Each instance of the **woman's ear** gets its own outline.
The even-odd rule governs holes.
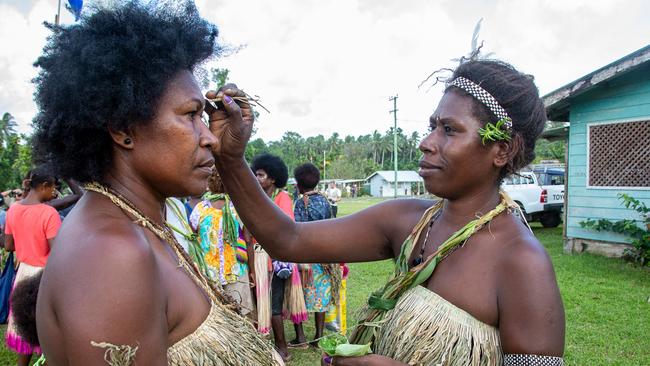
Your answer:
[[[131,134],[125,131],[116,131],[109,128],[109,132],[114,143],[123,148],[129,150],[133,149],[134,142]]]
[[[501,168],[505,166],[509,160],[511,153],[511,147],[509,143],[503,141],[499,141],[493,144],[493,149],[496,149],[496,154],[495,152],[493,163],[497,168]]]
[[[515,158],[517,152],[523,149],[523,140],[520,135],[515,135],[508,141],[499,141],[494,144],[493,147],[496,151],[493,162],[496,167],[501,168],[503,167]]]

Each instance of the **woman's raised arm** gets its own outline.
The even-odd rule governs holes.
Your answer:
[[[216,160],[217,168],[226,188],[246,226],[273,258],[298,262],[353,262],[379,260],[395,256],[395,242],[404,238],[408,233],[408,221],[413,221],[410,215],[402,216],[393,214],[397,212],[410,212],[409,208],[424,206],[411,200],[391,201],[380,204],[344,218],[306,223],[296,223],[289,219],[267,196],[262,190],[243,157],[246,144],[250,136],[253,123],[253,114],[249,104],[237,100],[246,95],[235,86],[231,84],[223,87],[218,93],[208,91],[207,98],[220,100],[218,110],[209,104],[206,108],[210,118],[210,128],[219,140],[218,144],[212,147]],[[419,217],[420,212],[411,224],[411,228]]]

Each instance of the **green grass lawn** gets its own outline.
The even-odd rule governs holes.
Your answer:
[[[650,270],[636,267],[623,261],[586,254],[576,255],[565,255],[562,249],[561,228],[546,229],[533,225],[534,233],[547,249],[554,264],[565,306],[567,326],[565,360],[567,365],[650,365]],[[348,325],[352,324],[355,310],[363,304],[368,294],[382,284],[392,269],[391,261],[351,264],[348,285]],[[353,213],[381,200],[371,198],[344,199],[339,206],[339,216]],[[292,350],[293,360],[288,365],[318,365],[320,353],[313,349],[301,350]],[[0,365],[15,365],[15,358],[3,345],[0,349]],[[308,337],[313,337],[314,330],[312,318],[304,328]],[[294,334],[292,325],[287,321],[285,327],[288,340],[292,339]]]

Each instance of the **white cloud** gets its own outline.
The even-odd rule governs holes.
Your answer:
[[[387,130],[392,124],[390,96],[398,92],[399,125],[407,131],[425,131],[427,119],[440,96],[440,87],[426,93],[416,87],[434,69],[451,65],[450,59],[467,53],[474,25],[479,18],[484,18],[481,38],[485,40],[486,50],[535,76],[542,93],[546,93],[646,45],[650,27],[645,18],[650,9],[650,4],[642,0],[619,2],[610,0],[544,1],[521,0],[455,1],[334,0],[325,2],[316,0],[236,1],[196,0],[201,13],[220,27],[222,40],[234,45],[247,45],[241,51],[210,64],[230,69],[230,79],[250,93],[259,95],[272,114],[261,113],[258,135],[265,139],[277,139],[288,129],[306,135],[339,133],[355,135]],[[33,88],[28,82],[36,73],[31,65],[42,49],[46,32],[40,23],[53,17],[55,1],[34,1],[32,6],[0,5],[0,14],[6,21],[0,24],[0,42],[5,46],[0,57],[0,112],[8,111],[16,115],[24,132],[35,112],[32,97]],[[64,11],[64,23],[71,23],[71,16]]]
[[[19,132],[27,133],[31,131],[30,124],[36,112],[36,106],[33,100],[34,87],[30,80],[36,76],[37,71],[32,65],[40,54],[49,31],[43,25],[44,21],[53,22],[56,9],[54,2],[45,0],[33,2],[31,8],[23,3],[12,5],[11,2],[7,4],[0,4],[0,44],[4,45],[0,58],[0,109],[0,113],[9,112],[17,119]],[[62,14],[62,20],[68,20],[64,8]]]

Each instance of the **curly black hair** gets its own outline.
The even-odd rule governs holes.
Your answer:
[[[251,166],[251,170],[255,172],[260,169],[266,172],[269,177],[275,180],[274,185],[278,188],[282,188],[286,186],[288,179],[288,167],[280,157],[268,153],[264,153],[254,157]]]
[[[318,184],[320,180],[320,171],[314,164],[310,163],[304,163],[294,169],[294,177],[298,185],[304,189],[311,190],[315,188]]]
[[[544,105],[534,81],[534,77],[520,72],[508,63],[496,60],[473,60],[462,63],[455,70],[451,79],[462,77],[469,79],[490,93],[508,113],[512,120],[512,139],[510,143],[513,155],[501,172],[499,182],[503,178],[516,172],[533,161],[535,157],[535,144],[537,139],[542,132],[547,118]],[[491,110],[478,100],[474,99],[473,114],[483,125],[489,122],[496,123],[499,119]],[[462,95],[472,96],[464,90],[451,85],[447,90],[452,89]]]
[[[31,345],[36,346],[40,345],[38,338],[36,322],[36,306],[38,293],[43,271],[39,271],[36,275],[24,279],[16,283],[10,297],[11,310],[17,334]]]
[[[157,1],[146,3],[132,0],[110,8],[98,8],[75,25],[67,26],[45,25],[53,32],[49,37],[41,55],[34,65],[41,69],[34,81],[36,87],[35,98],[39,111],[34,120],[36,157],[53,163],[54,173],[61,178],[71,178],[83,183],[103,180],[105,174],[112,164],[112,141],[108,130],[125,131],[136,125],[149,123],[155,116],[157,102],[165,91],[167,83],[181,70],[194,71],[195,67],[209,57],[221,54],[222,49],[216,42],[218,31],[216,26],[201,18],[192,1],[186,0],[177,2]]]

